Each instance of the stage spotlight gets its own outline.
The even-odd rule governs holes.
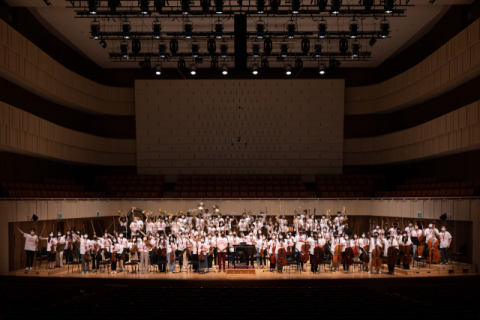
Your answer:
[[[149,1],[147,0],[140,0],[139,3],[141,13],[145,15],[150,13],[149,6]]]
[[[383,20],[381,21],[380,30],[380,34],[381,38],[387,38],[389,35],[389,24],[388,20]]]
[[[448,218],[446,213],[442,214],[439,218],[440,218],[440,220],[446,221]]]
[[[97,1],[95,0],[90,0],[88,1],[89,13],[93,15],[97,14]]]
[[[222,21],[217,21],[215,24],[215,38],[218,39],[222,39],[223,35],[223,32],[224,26]]]
[[[258,20],[256,24],[256,34],[258,39],[263,39],[265,34],[265,22],[261,20]]]
[[[360,47],[360,43],[358,41],[354,41],[352,44],[352,58],[355,58],[359,56]]]
[[[324,75],[325,73],[325,64],[321,63],[320,65],[319,63],[319,73],[320,75]]]
[[[331,11],[332,14],[339,14],[340,12],[340,0],[332,0]]]
[[[91,24],[91,34],[93,38],[93,39],[98,40],[100,37],[100,23],[97,21],[93,21]]]
[[[38,216],[34,214],[33,213],[32,218],[33,221],[37,221],[38,220]]]
[[[300,0],[291,0],[292,6],[291,13],[294,14],[298,14],[300,10]]]
[[[222,73],[223,75],[227,75],[228,73],[228,67],[227,63],[223,63],[222,66]]]
[[[134,54],[138,54],[141,50],[141,44],[140,40],[136,39],[132,41],[132,51]]]
[[[178,60],[177,64],[177,68],[182,71],[183,70],[185,69],[185,61],[183,57],[183,56]]]
[[[286,64],[285,67],[285,73],[286,75],[290,75],[292,74],[291,65],[292,64]]]
[[[181,0],[181,6],[182,14],[187,15],[190,13],[190,3],[189,1],[191,0]]]
[[[130,39],[131,33],[131,25],[129,21],[124,21],[122,25],[122,35],[124,39]]]
[[[161,37],[161,32],[162,26],[161,28],[161,23],[157,21],[156,21],[152,23],[152,30],[153,30],[152,34],[154,39],[160,39]]]
[[[227,42],[223,41],[222,42],[220,46],[220,51],[221,57],[227,57],[228,51],[227,53],[228,49],[228,45]]]
[[[105,49],[107,47],[107,43],[102,39],[99,43],[101,47]]]
[[[287,24],[287,38],[292,39],[295,37],[296,26],[294,21],[289,21]]]
[[[110,8],[110,12],[113,13],[115,13],[117,8],[120,4],[119,0],[108,0],[108,7]]]
[[[389,14],[393,12],[394,2],[394,0],[385,0],[384,11],[385,13]]]
[[[162,41],[163,42],[159,42],[158,48],[159,52],[159,56],[162,58],[165,58],[167,56],[166,51],[166,43]]]
[[[165,5],[165,0],[154,0],[154,2],[155,10],[159,13],[161,13],[163,9],[163,8]]]
[[[184,35],[185,39],[191,39],[193,35],[193,23],[191,22],[186,22],[184,26]]]
[[[363,4],[365,8],[366,11],[370,11],[374,3],[374,0],[363,0]]]
[[[297,58],[295,61],[295,67],[297,70],[301,70],[303,67],[303,62],[301,58]]]
[[[192,75],[196,75],[197,71],[197,69],[195,63],[192,63],[190,66],[190,74]]]
[[[317,58],[322,56],[322,48],[323,46],[321,42],[316,42],[315,45],[315,50],[314,54]]]
[[[215,10],[216,14],[222,14],[223,12],[223,0],[214,0],[215,4]]]
[[[310,40],[307,38],[303,38],[301,44],[301,49],[304,55],[307,55],[310,50]]]
[[[207,50],[211,56],[215,55],[216,51],[216,41],[213,39],[208,39],[207,44]]]
[[[356,20],[351,20],[350,23],[349,27],[350,31],[350,38],[355,39],[357,37],[358,33],[358,21]]]
[[[320,20],[318,26],[318,37],[323,39],[324,38],[326,37],[327,22],[324,20]]]
[[[259,47],[260,49],[259,43],[253,43],[252,46],[252,51],[253,57],[258,57],[260,54],[259,49],[260,51]]]
[[[343,54],[345,54],[348,50],[348,40],[344,38],[339,40],[339,51]]]
[[[129,47],[127,42],[126,41],[122,41],[120,45],[120,51],[123,58],[127,58],[128,60],[128,51]]]
[[[192,43],[191,47],[192,57],[197,58],[199,55],[199,44],[197,42],[193,42],[195,43]]]
[[[155,74],[157,75],[161,75],[161,64],[157,64],[155,68]]]
[[[272,49],[272,42],[271,38],[265,38],[264,43],[264,52],[267,56],[268,55],[271,53]]]
[[[172,39],[171,38],[169,45],[171,54],[174,55],[178,52],[178,42],[176,38]]]
[[[328,3],[327,0],[317,0],[318,7],[320,11],[324,11],[325,10]]]
[[[258,0],[256,1],[257,7],[257,13],[259,14],[263,14],[265,11],[265,0]]]
[[[286,43],[282,43],[280,46],[280,51],[281,49],[280,56],[283,57],[287,57],[288,55],[288,44]]]
[[[252,73],[253,75],[257,75],[259,71],[258,69],[258,65],[257,63],[253,63],[252,68]]]
[[[374,45],[377,41],[375,37],[373,35],[372,37],[369,41],[369,44],[372,48]]]

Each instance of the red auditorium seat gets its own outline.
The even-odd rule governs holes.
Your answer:
[[[433,197],[434,195],[434,190],[432,189],[433,190],[428,190],[427,193],[428,198],[429,197]]]
[[[338,185],[336,186],[335,187],[335,191],[339,192],[344,190],[343,187],[344,186]]]
[[[422,190],[422,195],[420,196],[424,197],[427,197],[428,195],[428,190]]]
[[[327,187],[325,186],[319,186],[318,189],[319,192],[323,192],[321,191],[326,192],[327,191]]]
[[[338,197],[343,198],[347,197],[346,196],[346,192],[345,192],[341,191],[343,192],[338,192]]]
[[[299,198],[299,193],[296,191],[291,191],[290,193],[290,197],[293,198]]]
[[[282,193],[282,197],[285,198],[290,198],[290,192],[286,191],[283,191]]]
[[[273,193],[273,197],[276,198],[282,198],[282,192],[280,191],[274,191]]]
[[[237,191],[232,191],[232,198],[238,198],[240,197],[240,193],[237,189]]]
[[[329,192],[329,197],[332,198],[337,198],[338,197],[338,193],[335,191],[331,192]]]
[[[461,187],[461,183],[459,182],[455,182],[454,184],[454,188],[457,189]]]
[[[273,187],[271,185],[267,185],[264,187],[266,192],[273,192]]]
[[[189,196],[189,192],[183,191],[181,193],[181,198],[188,198]]]
[[[363,195],[364,197],[363,192],[355,192],[355,197],[363,197]]]
[[[459,194],[459,196],[466,196],[467,192],[467,189],[465,188],[461,188]]]
[[[329,196],[329,192],[321,192],[321,193],[320,197],[323,198],[328,198]]]
[[[460,189],[458,188],[454,189],[453,190],[452,196],[459,196],[460,192]]]
[[[191,198],[196,198],[198,197],[198,193],[196,192],[192,192],[192,191],[188,193],[188,197]]]
[[[435,197],[439,197],[440,195],[440,189],[436,189],[435,191],[434,189],[434,193],[433,196]]]
[[[134,194],[134,196],[132,197],[137,198],[141,198],[142,196],[142,192],[135,191]]]
[[[335,187],[333,186],[327,186],[327,191],[332,192],[336,191],[335,190]]]
[[[241,191],[240,193],[240,197],[243,198],[248,198],[248,192],[244,191]]]
[[[349,192],[346,192],[346,197],[355,197],[355,193],[351,191],[347,191]]]
[[[21,183],[21,189],[28,189],[28,187],[27,183]]]
[[[181,192],[173,192],[173,198],[180,198],[181,196]]]
[[[466,196],[474,196],[475,194],[475,189],[473,188],[468,188],[466,192]]]
[[[46,190],[41,190],[41,197],[46,198],[48,197],[48,194]]]
[[[251,198],[256,198],[257,196],[256,197],[256,192],[254,191],[249,191],[248,193],[248,197]]]
[[[134,193],[130,191],[129,191],[125,193],[125,197],[128,198],[134,198]]]
[[[151,194],[151,192],[145,192],[145,191],[141,193],[141,198],[150,198]]]
[[[214,198],[215,197],[215,193],[213,192],[208,191],[207,194],[207,196],[205,197],[210,198]]]
[[[161,198],[159,192],[151,192],[150,195],[151,198]]]
[[[413,192],[414,191],[410,190],[406,192],[406,197],[412,197],[413,196]]]
[[[232,192],[230,191],[225,191],[224,190],[223,195],[222,197],[225,198],[231,198],[232,196]]]

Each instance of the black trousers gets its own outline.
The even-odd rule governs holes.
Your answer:
[[[198,261],[199,259],[198,254],[192,254],[190,258],[188,259],[192,262],[192,266],[194,271],[198,271]]]
[[[35,255],[35,251],[27,250],[26,251],[26,267],[32,267]]]
[[[214,253],[214,264],[217,265],[218,265],[218,254],[216,246],[213,251]]]
[[[441,257],[441,261],[446,263],[447,261],[448,263],[448,249],[450,248],[440,248]]]
[[[296,260],[300,262],[301,263],[301,267],[303,270],[304,264],[304,263],[301,259],[301,252],[296,252]]]
[[[214,256],[210,254],[207,256],[207,260],[208,268],[212,268],[213,257]]]
[[[310,254],[310,260],[311,268],[311,272],[317,272],[318,270],[318,265],[314,265],[313,262],[313,257],[315,256]]]
[[[395,265],[387,265],[388,267],[389,273],[394,274],[394,271]]]
[[[342,263],[343,265],[343,270],[349,271],[349,265],[346,265]],[[345,256],[345,252],[343,252],[341,253],[342,257],[342,262],[343,260],[343,259]]]

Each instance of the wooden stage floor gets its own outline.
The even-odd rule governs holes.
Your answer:
[[[213,281],[264,280],[327,280],[340,279],[344,280],[365,279],[379,279],[384,278],[393,279],[419,277],[451,277],[471,275],[477,275],[476,267],[472,265],[458,265],[433,265],[429,268],[427,264],[425,268],[412,268],[409,270],[395,269],[395,275],[387,275],[386,265],[383,272],[379,274],[374,273],[370,274],[366,272],[356,269],[352,272],[345,274],[341,265],[339,271],[333,272],[328,270],[317,273],[311,274],[309,265],[305,268],[306,272],[291,271],[291,273],[285,272],[281,273],[275,272],[270,272],[266,269],[255,269],[255,274],[228,274],[224,272],[211,272],[204,274],[199,274],[194,272],[160,273],[152,271],[148,274],[121,272],[114,274],[101,271],[97,273],[92,272],[83,274],[78,272],[76,266],[68,272],[66,267],[49,271],[44,268],[35,269],[28,272],[24,270],[12,271],[7,274],[11,276],[30,277],[78,278],[84,278],[93,279],[98,278],[114,280],[114,279],[145,280],[167,280],[171,281],[178,280]]]

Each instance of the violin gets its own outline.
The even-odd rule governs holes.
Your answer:
[[[55,252],[56,245],[55,244],[51,244],[50,247],[50,252],[51,254],[55,254],[56,250]]]
[[[91,257],[89,251],[87,251],[89,250],[85,251],[84,257],[86,261],[90,261],[91,259]]]
[[[200,250],[201,249],[199,245],[199,247],[200,253],[199,258],[200,261],[204,261],[205,259],[204,255],[204,251],[203,250]]]
[[[130,247],[130,253],[132,254],[136,254],[134,253],[138,252],[138,248],[136,244],[135,243],[132,247],[131,249]]]
[[[286,256],[286,250],[284,248],[280,248],[278,251],[278,260],[276,262],[277,265],[283,267],[284,265],[285,267],[287,263]]]
[[[166,257],[166,248],[161,248],[161,251],[160,256],[162,257]]]
[[[265,255],[264,250],[263,248],[260,248],[259,258],[260,256],[260,258],[264,258]]]
[[[301,248],[301,255],[300,260],[303,262],[308,262],[309,258],[309,248],[310,246],[306,243],[304,243]]]
[[[174,260],[174,254],[173,249],[170,253],[170,260]]]
[[[111,258],[111,262],[116,262],[117,261],[116,252],[112,252]]]
[[[342,254],[341,256],[343,245],[338,245],[336,246],[334,251],[333,262],[338,263],[340,263],[342,259]]]

